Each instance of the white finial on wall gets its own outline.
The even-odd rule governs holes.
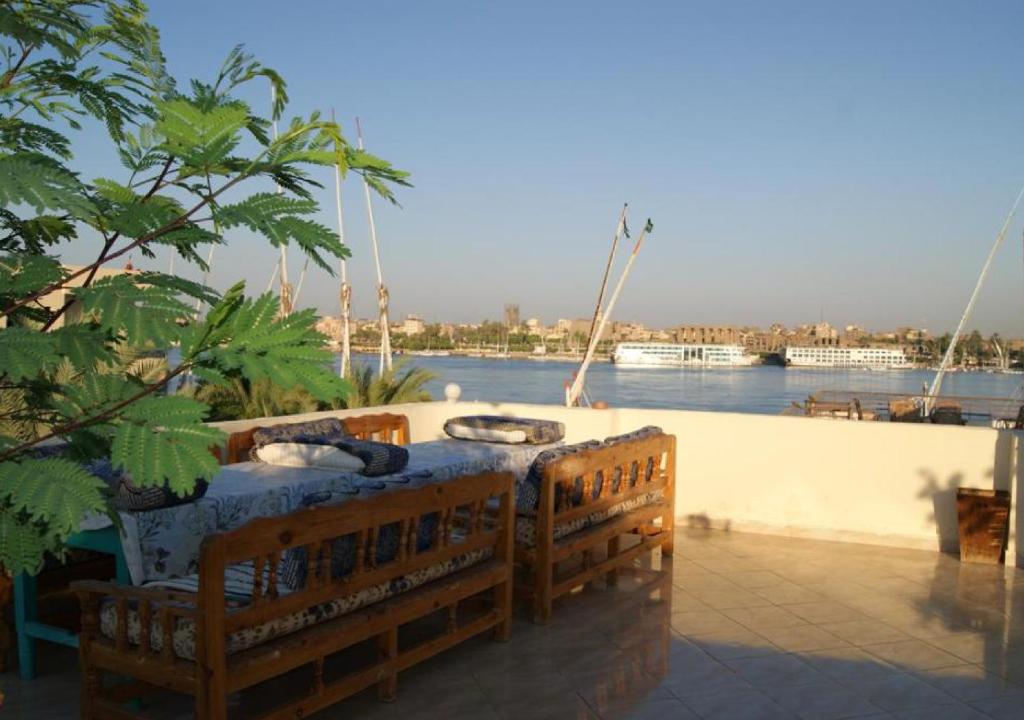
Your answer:
[[[444,394],[447,401],[451,403],[456,403],[461,395],[461,387],[455,383],[448,383],[444,389]]]

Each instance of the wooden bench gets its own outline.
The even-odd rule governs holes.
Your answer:
[[[93,581],[75,583],[83,614],[80,648],[83,718],[139,718],[120,703],[158,687],[193,696],[200,720],[222,720],[227,714],[228,695],[285,674],[306,673],[306,690],[274,707],[263,705],[245,717],[301,718],[375,684],[382,700],[395,698],[398,673],[462,641],[491,629],[498,640],[508,639],[511,621],[514,529],[514,479],[511,473],[486,473],[412,490],[401,490],[336,505],[305,509],[282,517],[258,519],[237,530],[207,537],[203,543],[195,593],[152,587],[129,588]],[[340,676],[324,673],[324,659],[353,660],[341,652],[367,642],[376,646],[376,658]],[[439,612],[446,613],[444,627],[427,638],[400,642],[399,627]],[[293,588],[280,579],[297,552],[304,578]],[[252,590],[239,603],[231,582],[246,567]],[[331,557],[347,538],[347,573],[336,570]],[[392,533],[394,556],[382,561],[379,554],[387,531]],[[382,589],[397,586],[413,588],[360,605],[358,600],[379,597]],[[127,676],[135,682],[108,687],[107,675]]]
[[[581,451],[558,459],[546,465],[543,471],[536,516],[519,518],[515,557],[526,578],[520,584],[521,591],[531,602],[535,623],[546,623],[550,618],[554,600],[601,576],[605,576],[610,584],[615,584],[617,568],[660,546],[664,555],[672,555],[673,546],[675,458],[675,436],[659,433],[649,437]],[[560,575],[559,565],[577,559],[578,569]],[[623,549],[623,539],[628,534],[638,541]],[[614,481],[617,476],[624,479],[636,478],[635,482]],[[594,559],[597,552],[603,552],[604,558]],[[533,534],[530,542],[522,539]]]
[[[387,413],[374,414],[339,418],[346,433],[356,438],[400,445],[407,445],[410,441],[409,419],[403,415]],[[249,460],[249,453],[253,445],[253,434],[259,428],[255,426],[229,435],[223,454],[219,449],[215,449],[215,453],[222,464],[232,464]]]

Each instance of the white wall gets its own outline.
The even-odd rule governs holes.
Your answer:
[[[955,550],[957,543],[955,492],[957,487],[1012,489],[1018,500],[1022,494],[1022,448],[1016,432],[982,428],[848,421],[781,416],[666,410],[630,409],[593,410],[558,406],[476,402],[458,403],[435,402],[315,415],[354,415],[385,410],[409,415],[413,443],[443,437],[443,422],[451,416],[480,413],[556,419],[566,424],[567,442],[616,434],[654,423],[678,438],[676,512],[682,523],[728,529],[921,548]],[[228,432],[253,425],[252,420],[221,424]],[[1014,506],[1016,536],[1024,535],[1024,514],[1016,514]]]

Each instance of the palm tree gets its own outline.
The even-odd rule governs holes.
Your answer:
[[[283,388],[266,379],[251,382],[239,377],[230,379],[227,385],[202,385],[195,389],[186,389],[185,392],[194,392],[197,399],[211,406],[211,421],[258,418],[314,412],[320,409],[320,404],[310,393],[300,386],[292,388]]]
[[[347,398],[335,400],[331,405],[335,409],[368,407],[372,406],[431,401],[431,395],[423,386],[437,376],[424,369],[406,365],[406,361],[402,360],[378,377],[374,377],[372,367],[364,363],[354,364],[348,379],[351,389]]]

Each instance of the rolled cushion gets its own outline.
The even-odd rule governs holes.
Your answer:
[[[251,454],[252,460],[258,460],[257,454],[259,449],[266,445],[274,443],[309,443],[317,438],[344,435],[344,428],[340,420],[336,418],[324,418],[317,420],[284,424],[258,428],[253,432],[253,443]]]
[[[360,458],[333,446],[302,443],[278,442],[265,445],[256,450],[257,459],[261,462],[273,465],[296,467],[310,467],[355,472],[362,472],[366,464]]]
[[[192,492],[184,495],[178,495],[165,485],[157,486],[139,486],[133,483],[131,477],[120,468],[114,467],[109,458],[101,458],[93,461],[85,466],[86,470],[107,483],[113,494],[111,505],[113,509],[121,511],[146,511],[175,506],[194,501],[204,496],[208,488],[208,483],[203,479],[197,478]]]
[[[476,415],[451,418],[445,423],[444,430],[451,438],[513,444],[543,444],[557,442],[564,437],[565,428],[562,423],[545,419],[520,418],[486,415]]]

